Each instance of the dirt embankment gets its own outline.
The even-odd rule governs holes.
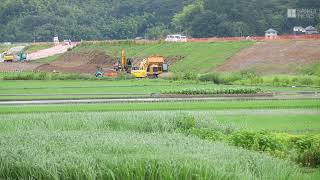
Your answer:
[[[49,64],[33,63],[27,62],[21,63],[17,62],[11,63],[2,63],[0,67],[0,71],[29,71],[52,72],[72,73],[87,74],[93,74],[99,69],[113,69],[113,65],[117,62],[119,58],[112,57],[106,54],[104,51],[95,50],[90,52],[67,52],[62,55],[56,60]],[[179,56],[169,56],[165,58],[165,62],[171,66],[185,57]],[[139,66],[140,62],[145,58],[136,58],[132,60],[134,66]]]
[[[247,70],[252,70],[260,74],[294,74],[298,72],[303,66],[309,65],[320,59],[320,40],[305,40],[303,41],[290,40],[286,41],[273,41],[259,42],[250,48],[241,51],[231,58],[223,65],[217,69],[217,71],[224,72],[236,71]]]
[[[0,63],[0,72],[7,72],[24,71],[31,71],[38,67],[41,64],[36,63],[20,62],[10,62],[6,63]]]
[[[116,59],[109,56],[104,53],[106,52],[100,51],[93,51],[91,52],[68,52],[63,55],[57,60],[49,64],[44,64],[40,66],[35,69],[36,71],[53,72],[73,73],[88,74],[94,74],[98,68],[112,68],[113,64],[116,63]]]

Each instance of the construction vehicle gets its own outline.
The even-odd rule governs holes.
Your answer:
[[[3,56],[4,62],[10,62],[17,61],[22,62],[27,60],[27,56],[25,52],[24,53],[23,48],[19,47],[15,48],[12,48],[4,53],[4,58]]]
[[[128,58],[127,59],[126,52],[125,50],[122,50],[121,55],[121,57],[114,66],[114,69],[119,72],[125,72],[129,73],[131,72],[132,64],[132,59]]]
[[[116,77],[118,76],[118,72],[112,69],[98,68],[98,69],[95,74],[96,77]]]
[[[121,55],[121,57],[114,66],[114,70],[110,69],[108,69],[98,68],[98,69],[95,74],[96,77],[115,77],[119,75],[121,73],[127,73],[132,75],[136,78],[145,78],[147,77],[152,78],[156,78],[161,74],[168,71],[168,64],[165,64],[165,60],[164,57],[160,56],[153,56],[146,58],[142,60],[138,67],[133,67],[132,64],[132,59],[126,57],[126,50],[122,50]]]
[[[97,67],[97,70],[95,74],[96,77],[117,77],[121,72],[125,73],[129,73],[131,72],[132,64],[132,59],[127,58],[125,50],[122,50],[121,55],[121,57],[116,61],[118,62],[114,64],[113,69],[109,69]]]
[[[143,60],[138,67],[133,67],[131,71],[131,73],[134,77],[139,78],[145,78],[147,77],[152,78],[156,78],[161,74],[164,72],[168,71],[168,66],[169,65],[165,64],[164,57],[160,56],[152,56]]]
[[[4,62],[13,62],[15,58],[15,56],[13,54],[6,52],[4,54],[3,60],[4,58]]]
[[[20,51],[18,55],[17,56],[17,61],[18,61],[22,62],[27,60],[27,55],[24,51]]]

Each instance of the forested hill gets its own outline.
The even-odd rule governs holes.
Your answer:
[[[33,41],[35,37],[37,41],[43,41],[52,40],[54,34],[58,34],[62,38],[70,38],[74,40],[86,39],[120,39],[133,38],[137,36],[143,36],[147,30],[152,31],[152,27],[157,26],[167,28],[166,26],[170,25],[173,15],[194,0],[0,0],[0,41]]]
[[[120,39],[134,38],[138,36],[146,36],[150,38],[155,38],[162,37],[169,33],[182,32],[190,36],[197,37],[253,35],[262,35],[266,29],[273,28],[277,30],[281,33],[288,33],[292,31],[292,27],[298,25],[303,26],[307,26],[311,25],[316,26],[320,24],[320,0],[314,0],[201,0],[95,0],[0,0],[0,42],[9,41],[18,41],[23,42],[34,41],[51,41],[54,35],[59,35],[60,39],[85,40]],[[295,19],[287,19],[287,8],[295,8],[301,10],[313,10],[314,14],[311,16],[300,17]]]
[[[195,37],[226,36],[241,36],[264,35],[264,33],[267,29],[272,28],[282,33],[292,33],[294,26],[301,26],[305,27],[310,26],[320,26],[320,0],[202,0],[185,7],[183,11],[178,13],[173,19],[173,23],[179,28],[183,29],[187,33]],[[296,9],[296,18],[288,18],[288,9]]]

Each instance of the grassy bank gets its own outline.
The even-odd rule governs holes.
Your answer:
[[[14,46],[10,45],[0,45],[0,53],[2,53],[8,50]]]
[[[153,55],[159,55],[163,56],[168,57],[178,62],[171,66],[170,69],[175,72],[192,72],[203,73],[212,71],[216,67],[220,65],[225,62],[225,60],[233,55],[237,52],[252,45],[252,42],[248,41],[232,42],[199,43],[163,43],[165,42],[157,43],[136,43],[129,41],[122,42],[111,42],[89,43],[83,43],[75,48],[74,51],[79,52],[88,51],[97,49],[105,51],[108,54],[115,57],[121,57],[121,49],[126,49],[128,57],[135,58],[141,58]]]
[[[33,44],[29,45],[24,48],[24,51],[28,54],[39,51],[40,50],[47,49],[52,47],[55,45],[52,43],[44,43],[40,44]]]

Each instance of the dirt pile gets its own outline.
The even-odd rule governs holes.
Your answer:
[[[289,40],[285,41],[273,41],[259,42],[250,48],[241,51],[237,54],[231,58],[223,65],[217,69],[217,71],[224,72],[236,71],[247,70],[252,70],[260,74],[294,74],[298,72],[301,67],[308,65],[320,59],[320,40],[306,40],[302,41],[296,40]]]
[[[172,65],[176,63],[186,57],[177,55],[175,56],[169,56],[165,58],[165,63],[166,63],[171,66]]]
[[[11,63],[0,63],[0,72],[8,72],[25,71],[31,71],[33,70],[41,64],[36,63],[20,62],[13,62]]]
[[[100,51],[93,51],[91,52],[68,52],[63,55],[57,60],[49,64],[45,64],[38,67],[34,70],[48,72],[56,72],[71,73],[90,74],[94,74],[98,68],[112,68],[113,64],[116,63],[116,59],[109,56],[104,53],[106,52]]]

